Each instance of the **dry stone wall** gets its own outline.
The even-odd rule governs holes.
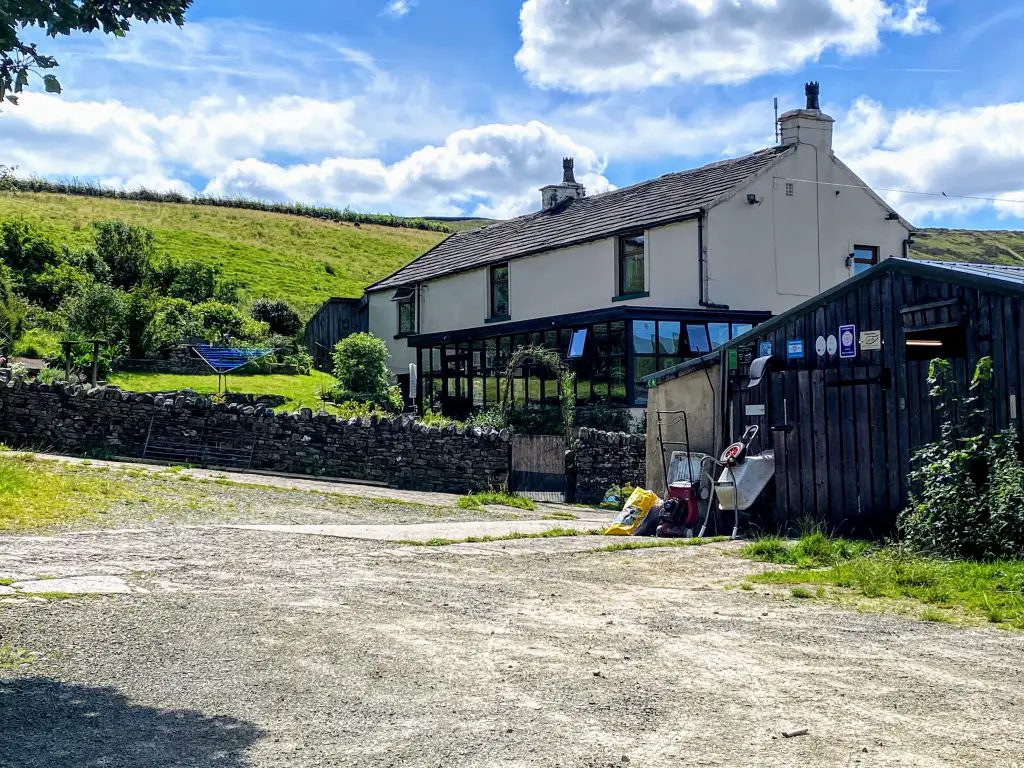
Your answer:
[[[509,435],[505,432],[430,428],[406,418],[340,420],[327,414],[313,414],[308,408],[293,414],[280,414],[263,407],[213,403],[206,398],[181,396],[170,398],[125,392],[112,388],[69,387],[14,381],[0,387],[0,441],[12,447],[31,448],[69,454],[103,453],[142,459],[147,440],[186,444],[211,443],[215,453],[251,456],[251,468],[388,483],[392,487],[460,493],[506,486],[510,459]],[[199,456],[192,463],[204,463]]]
[[[9,446],[75,455],[100,454],[143,459],[147,445],[199,446],[202,450],[181,462],[218,466],[217,456],[241,457],[245,468],[378,482],[399,488],[457,493],[506,488],[511,466],[509,433],[490,430],[428,427],[408,417],[340,420],[328,414],[304,409],[294,414],[277,413],[258,404],[216,403],[200,396],[181,394],[171,397],[125,392],[112,388],[54,385],[15,381],[0,385],[0,442]],[[580,429],[577,456],[576,500],[598,504],[609,486],[630,483],[641,486],[645,479],[645,439],[640,436]]]
[[[596,504],[600,502],[609,488],[616,485],[630,484],[642,487],[646,481],[646,437],[642,435],[603,432],[591,429],[581,429],[579,433],[579,445],[577,455],[578,472],[576,482],[576,501],[587,504]]]

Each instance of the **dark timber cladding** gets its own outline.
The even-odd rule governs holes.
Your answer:
[[[719,351],[727,377],[726,434],[735,439],[751,423],[761,427],[758,450],[775,449],[777,462],[775,523],[783,530],[808,517],[848,534],[872,536],[888,534],[907,498],[911,452],[938,437],[941,419],[929,394],[927,379],[930,360],[939,357],[949,360],[965,392],[979,358],[989,356],[994,360],[990,420],[995,429],[1021,426],[1020,386],[1024,378],[1024,268],[891,259],[732,341]],[[755,387],[748,387],[749,360],[769,351],[772,356],[767,373]],[[652,377],[655,381],[680,373],[667,371]],[[878,332],[878,340],[863,337],[864,332]]]
[[[308,321],[304,334],[304,344],[314,359],[317,368],[326,369],[331,368],[330,357],[336,344],[341,340],[354,333],[367,330],[367,318],[361,299],[347,298],[333,298],[326,301]]]

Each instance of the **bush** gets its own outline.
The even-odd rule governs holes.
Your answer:
[[[367,333],[356,333],[344,339],[337,344],[333,353],[334,371],[338,384],[331,394],[335,402],[359,401],[392,411],[401,411],[405,406],[399,389],[390,383],[391,373],[386,363],[390,355],[384,340]]]
[[[95,282],[95,278],[87,270],[69,263],[62,261],[55,264],[48,264],[39,274],[26,278],[24,292],[28,299],[48,310],[54,310],[69,297],[78,293],[89,284]]]
[[[1024,556],[1024,469],[1018,437],[1012,430],[995,434],[989,429],[986,408],[990,401],[991,360],[985,357],[978,366],[967,398],[961,397],[947,361],[937,360],[931,364],[929,382],[944,418],[940,439],[919,449],[913,456],[910,503],[899,518],[898,528],[906,544],[917,553],[952,559],[983,559]]]
[[[127,290],[141,284],[150,272],[155,248],[154,234],[146,228],[116,220],[94,223],[96,252],[110,268],[112,285]]]
[[[251,315],[253,319],[267,324],[272,333],[287,337],[295,336],[302,327],[301,319],[298,313],[283,300],[258,299],[251,308]]]
[[[201,320],[204,330],[219,337],[240,338],[246,338],[247,324],[248,319],[234,306],[211,300],[201,303],[195,308]],[[210,340],[220,342],[219,338]]]
[[[42,328],[29,328],[14,346],[13,351],[16,356],[43,359],[56,359],[61,356],[60,335]]]
[[[28,276],[37,274],[43,270],[46,265],[57,263],[59,256],[59,252],[42,233],[20,218],[9,218],[0,223],[0,261],[7,265],[13,272]]]
[[[28,310],[25,301],[15,294],[12,277],[9,270],[0,263],[0,347],[14,347],[26,331],[26,321]]]

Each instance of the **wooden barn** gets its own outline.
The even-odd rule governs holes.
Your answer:
[[[693,449],[717,453],[754,423],[761,429],[751,451],[775,450],[776,469],[774,523],[781,531],[811,517],[834,530],[863,537],[888,534],[907,501],[911,452],[938,437],[941,420],[927,382],[930,360],[949,359],[965,393],[980,357],[993,358],[991,419],[997,429],[1021,425],[1020,388],[1024,373],[1024,267],[891,259],[879,264],[718,348],[714,354],[650,376],[649,424],[656,424],[658,409],[681,408],[689,412],[691,433],[707,437]],[[648,483],[658,486],[660,475],[656,429],[649,429]]]
[[[334,348],[339,341],[357,332],[366,331],[368,326],[365,300],[353,298],[330,298],[314,314],[307,323],[304,333],[304,344],[314,360],[314,366],[320,370],[330,370],[332,366],[331,357]]]

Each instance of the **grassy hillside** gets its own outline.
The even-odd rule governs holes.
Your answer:
[[[91,222],[117,218],[153,230],[159,254],[179,258],[190,257],[218,266],[225,277],[243,282],[251,297],[285,298],[307,316],[328,296],[359,297],[365,286],[398,269],[445,237],[444,233],[401,228],[328,222],[304,217],[240,209],[39,193],[0,194],[0,216],[19,216],[47,231],[55,242],[84,247],[92,242]]]
[[[936,229],[925,229],[917,232],[914,236],[915,243],[911,248],[911,257],[950,261],[979,262],[1020,266],[1024,264],[1024,232],[995,230],[987,231]]]

